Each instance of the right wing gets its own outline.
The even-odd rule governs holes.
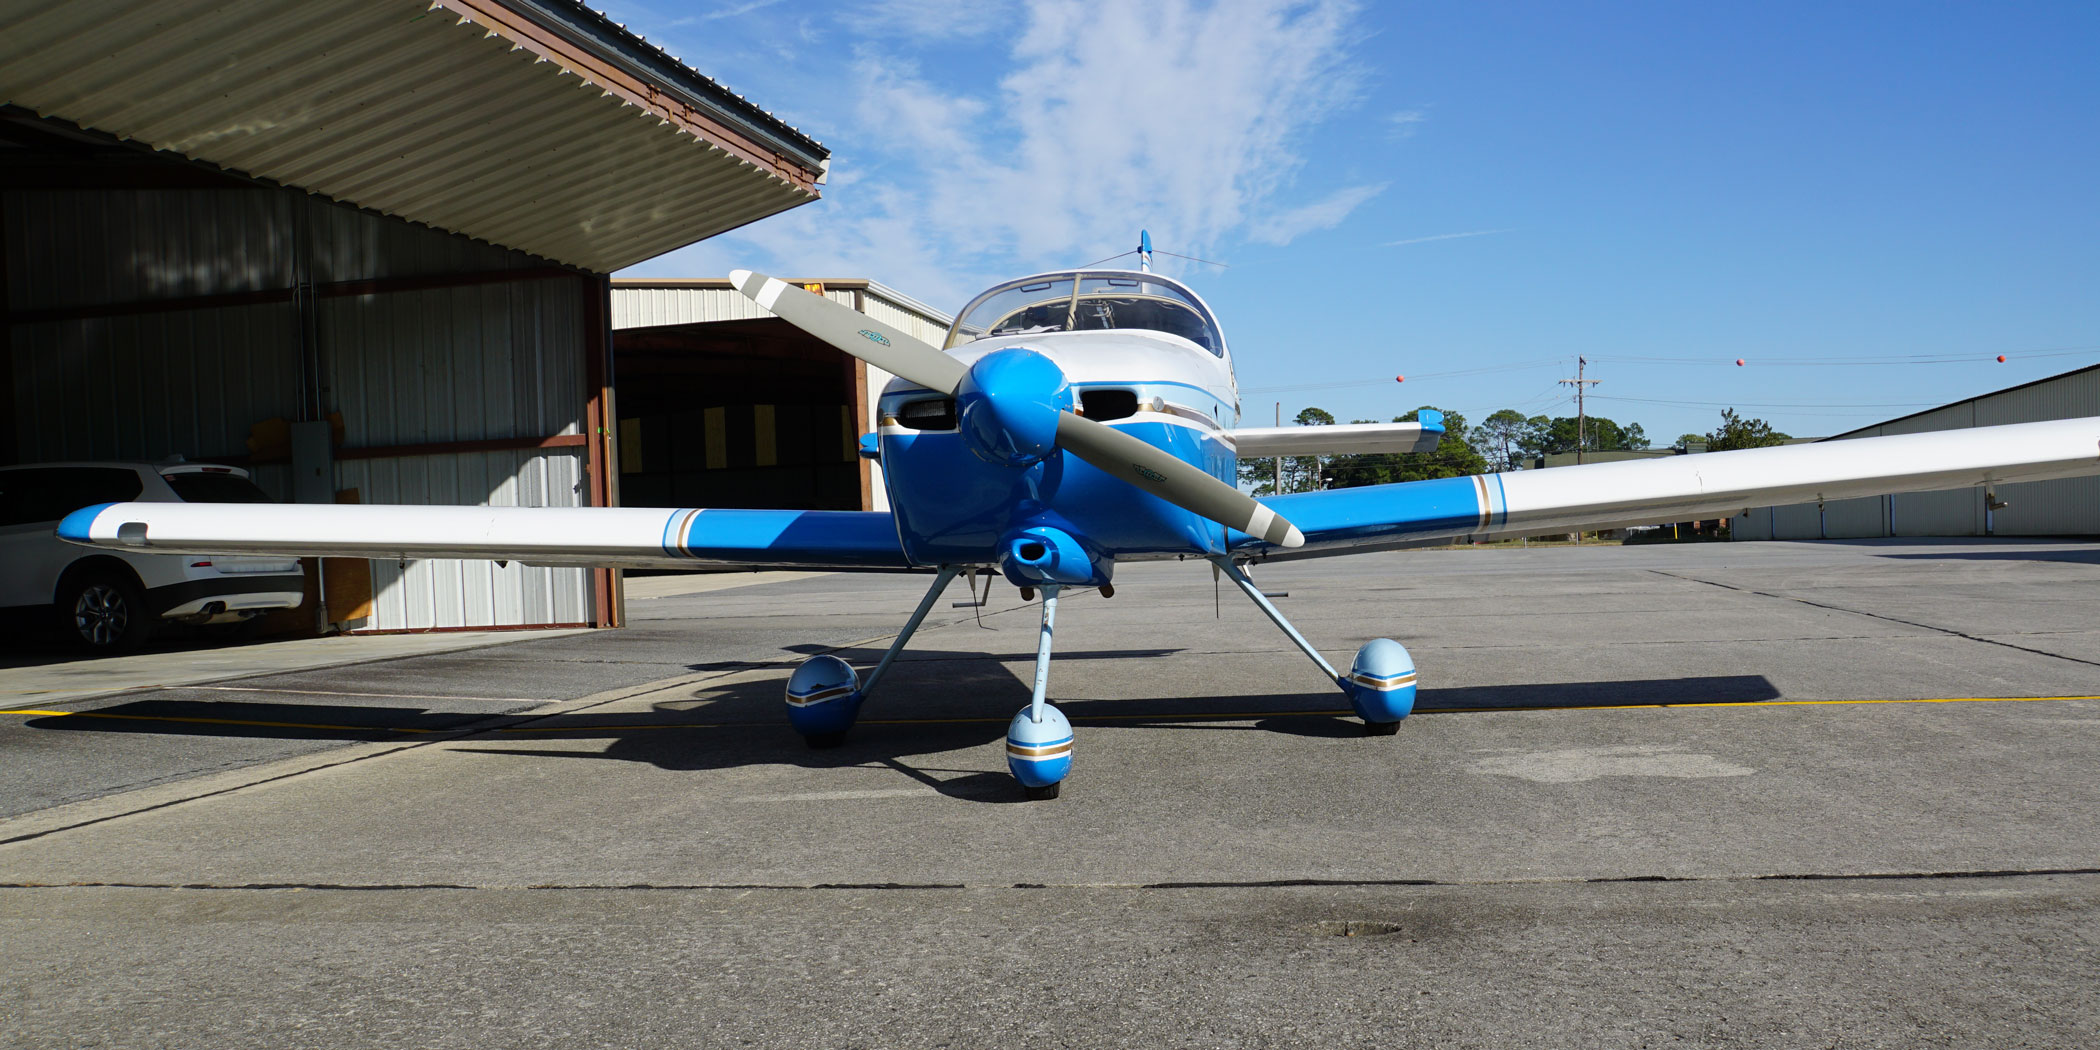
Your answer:
[[[66,517],[56,529],[60,538],[80,544],[148,553],[256,554],[394,559],[451,558],[513,560],[532,565],[647,568],[789,568],[880,571],[909,569],[891,514],[884,512],[726,509],[568,508],[273,504],[122,503],[84,508]]]
[[[1299,526],[1307,540],[1301,551],[1280,552],[1241,532],[1228,537],[1234,550],[1280,556],[1345,553],[1348,549],[1470,536],[1516,536],[1732,516],[1756,507],[2100,474],[2100,417],[2084,418],[1833,441],[1319,491],[1265,498],[1262,502]]]

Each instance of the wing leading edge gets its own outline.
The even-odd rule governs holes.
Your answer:
[[[1942,490],[2100,473],[2100,416],[2074,419],[1807,444],[1362,487],[1270,497],[1261,501],[1300,526],[1307,545],[1289,555],[1344,553],[1354,547],[1480,535],[1516,535],[1618,527],[1734,515],[1756,506],[1824,501],[1901,492]],[[1227,540],[1239,552],[1269,551],[1260,540],[1235,532]]]
[[[891,514],[884,512],[722,509],[449,507],[427,506],[122,503],[84,508],[61,521],[58,536],[76,543],[154,553],[258,554],[396,559],[455,558],[513,560],[533,565],[654,568],[809,568],[880,571],[909,569]]]

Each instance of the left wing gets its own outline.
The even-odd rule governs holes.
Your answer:
[[[1309,455],[1381,453],[1416,453],[1434,451],[1445,433],[1441,413],[1425,409],[1417,422],[1344,424],[1311,426],[1241,428],[1230,432],[1238,456],[1244,459]]]
[[[909,569],[891,514],[884,512],[722,509],[461,507],[435,506],[122,503],[84,508],[66,517],[56,530],[61,538],[80,544],[156,553],[261,554],[392,559],[457,558],[512,560],[534,565],[651,568],[806,568],[877,571]]]
[[[1755,506],[1825,501],[1900,492],[1941,490],[2100,473],[2100,417],[1847,440],[1361,487],[1269,497],[1261,501],[1300,526],[1307,544],[1291,555],[1342,553],[1351,548],[1476,535],[1526,535],[1732,516]],[[1282,555],[1254,537],[1235,532],[1227,538],[1234,551]]]

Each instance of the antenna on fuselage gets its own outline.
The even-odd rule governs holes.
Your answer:
[[[1141,272],[1151,273],[1151,266],[1153,250],[1148,230],[1141,229],[1140,244],[1138,250],[1140,257]]]

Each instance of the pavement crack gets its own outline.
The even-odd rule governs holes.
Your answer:
[[[1913,627],[1976,642],[1998,646],[2021,652],[2063,660],[2089,666],[2100,667],[2100,662],[2048,651],[1972,634],[1958,630],[1882,614],[1830,604],[1796,596],[1780,594],[1650,568],[1649,572],[1671,578],[1779,600],[1793,602],[1825,610],[1861,616]]]
[[[1841,872],[1692,875],[1551,876],[1497,879],[1350,878],[1328,879],[1193,880],[1146,883],[1059,883],[1037,882],[992,883],[902,882],[894,881],[795,883],[673,883],[669,882],[481,884],[439,881],[413,882],[344,883],[293,880],[214,883],[208,882],[91,881],[59,883],[0,882],[0,892],[19,890],[86,889],[245,892],[304,891],[400,892],[437,891],[462,892],[559,891],[580,892],[680,892],[763,891],[802,892],[1070,890],[1162,891],[1321,888],[1550,886],[1673,883],[1721,884],[1758,882],[1986,880],[2100,875],[2100,867],[2054,868],[1960,869],[1929,871]]]

